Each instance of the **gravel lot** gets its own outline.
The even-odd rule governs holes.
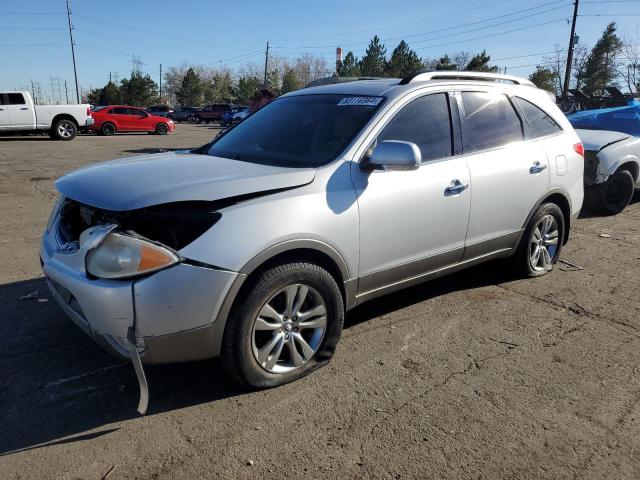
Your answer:
[[[81,136],[69,143],[49,141],[48,137],[0,137],[0,477],[4,479],[111,479],[312,478],[640,478],[640,197],[621,216],[604,218],[584,214],[573,229],[562,258],[584,269],[559,264],[552,274],[533,280],[514,279],[500,263],[492,263],[376,300],[348,314],[345,331],[333,363],[301,381],[270,391],[246,392],[234,384],[216,361],[148,368],[151,396],[149,413],[143,418],[136,413],[137,383],[132,366],[109,357],[67,319],[48,294],[38,263],[39,238],[54,200],[53,180],[72,168],[112,158],[200,145],[215,135],[215,129],[205,125],[178,125],[176,133],[165,137],[136,134],[111,137]],[[39,292],[37,299],[19,300],[34,290]]]

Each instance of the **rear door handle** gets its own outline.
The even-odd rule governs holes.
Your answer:
[[[453,180],[452,180],[450,185],[445,188],[445,195],[453,195],[458,194],[462,192],[467,189],[469,185],[460,181],[461,180],[455,179]]]
[[[543,171],[547,168],[547,165],[543,164],[542,164],[538,161],[536,161],[530,168],[530,173],[533,174],[539,173]]]

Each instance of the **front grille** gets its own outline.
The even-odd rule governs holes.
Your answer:
[[[177,250],[183,248],[201,235],[217,222],[221,216],[214,208],[213,202],[197,201],[179,202],[164,204],[142,209],[121,212],[117,212],[91,207],[67,198],[61,209],[58,227],[58,237],[62,243],[77,242],[82,232],[88,228],[106,224],[117,224],[121,231],[130,231],[146,238],[163,244]]]

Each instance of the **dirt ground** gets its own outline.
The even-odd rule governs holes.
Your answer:
[[[148,368],[151,396],[149,413],[141,418],[136,412],[138,386],[132,366],[109,357],[67,319],[48,294],[38,263],[39,239],[54,200],[53,180],[70,169],[107,159],[203,144],[216,133],[209,125],[179,125],[175,134],[163,137],[140,134],[109,137],[82,136],[68,143],[50,141],[47,137],[0,137],[0,479],[99,479],[364,478],[587,478],[640,479],[640,197],[621,216],[604,218],[586,214],[575,224],[562,258],[584,269],[559,264],[552,274],[536,279],[516,279],[499,263],[492,263],[370,302],[348,314],[343,337],[331,365],[300,381],[271,391],[247,392],[233,383],[216,361]],[[19,300],[35,290],[38,298]]]

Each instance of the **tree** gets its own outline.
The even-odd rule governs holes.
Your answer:
[[[556,73],[549,68],[541,65],[538,65],[535,72],[530,75],[529,78],[538,88],[551,92],[555,93],[557,84]]]
[[[255,76],[250,75],[248,76],[241,76],[238,81],[236,92],[237,98],[238,103],[242,105],[247,105],[250,97],[253,96],[260,82],[260,80]]]
[[[423,70],[423,65],[422,61],[413,50],[409,48],[408,44],[403,39],[392,53],[391,57],[387,65],[386,72],[388,76],[403,78],[411,76]]]
[[[438,71],[448,71],[459,70],[458,65],[452,62],[449,56],[445,54],[445,55],[440,58],[435,65],[434,69]]]
[[[281,89],[280,88],[280,93],[283,94],[300,89],[302,85],[296,74],[296,73],[293,69],[289,69],[283,77]]]
[[[613,21],[605,29],[601,37],[591,51],[586,61],[585,70],[585,79],[584,92],[590,95],[603,93],[605,87],[610,85],[617,75],[616,69],[615,58],[622,48],[622,42],[616,33],[616,25]]]
[[[337,72],[339,76],[344,77],[359,77],[361,74],[360,70],[359,61],[350,50],[346,55],[341,64]]]
[[[109,81],[104,87],[91,90],[87,97],[88,102],[94,105],[113,105],[122,103],[121,93],[118,87],[113,82]]]
[[[189,68],[183,77],[180,88],[175,94],[176,100],[180,106],[197,106],[202,104],[204,93],[204,85],[199,75],[195,72],[193,68]]]
[[[144,75],[139,72],[132,72],[130,79],[122,79],[120,89],[123,103],[136,106],[147,106],[156,103],[158,99],[157,94],[158,87],[148,74]]]
[[[285,64],[282,78],[282,82],[284,82],[284,76],[287,74],[289,70],[293,70],[299,82],[301,87],[317,79],[328,75],[329,73],[326,60],[324,58],[306,54],[296,58],[292,66]]]
[[[485,49],[481,53],[477,54],[471,58],[467,64],[464,69],[467,71],[490,72],[494,73],[498,71],[498,67],[489,65],[490,60],[490,56],[487,55]]]
[[[235,94],[233,86],[233,80],[231,76],[231,72],[228,70],[222,70],[215,73],[211,84],[211,101],[225,103],[229,103],[235,100]]]
[[[563,82],[566,63],[566,54],[557,44],[555,50],[552,56],[547,56],[543,57],[544,66],[553,72],[555,81],[554,89],[552,91],[558,96],[562,95],[563,86]]]
[[[621,77],[623,78],[630,93],[636,94],[640,89],[640,29],[633,35],[629,35],[624,38],[622,52],[626,62],[620,64],[618,69]]]
[[[360,62],[360,67],[361,75],[374,77],[379,76],[383,76],[386,68],[386,49],[384,45],[380,43],[380,40],[376,34],[371,41],[366,51],[365,55]]]

